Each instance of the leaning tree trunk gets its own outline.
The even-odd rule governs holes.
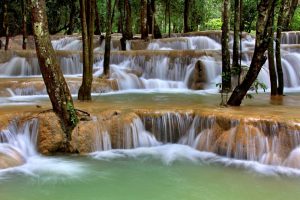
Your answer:
[[[51,101],[54,112],[60,117],[62,127],[67,136],[67,140],[70,141],[71,139],[71,132],[74,128],[78,122],[78,119],[74,107],[72,98],[67,84],[64,78],[55,55],[55,52],[51,44],[48,28],[48,23],[46,13],[46,7],[45,0],[29,0],[31,10],[33,31],[35,42],[38,59],[40,68],[47,90],[49,97]]]
[[[27,0],[22,0],[22,32],[23,36],[22,49],[24,49],[24,51],[27,47]]]
[[[8,16],[8,0],[3,0],[3,20],[5,36],[6,40],[5,38],[5,50],[8,50],[9,44],[9,31]]]
[[[230,60],[229,41],[229,25],[230,5],[230,1],[228,0],[224,0],[223,3],[223,11],[222,18],[223,22],[222,27],[222,35],[221,39],[222,49],[222,93],[226,93],[230,92],[231,88],[231,79]]]
[[[105,78],[109,78],[110,74],[110,52],[111,46],[110,48],[111,38],[111,28],[112,30],[111,23],[112,19],[111,18],[111,0],[107,0],[107,9],[106,24],[106,28],[105,45],[104,61],[103,68],[103,73]]]
[[[276,96],[277,94],[277,78],[275,66],[274,55],[274,27],[273,29],[274,23],[274,8],[271,12],[271,14],[269,22],[269,29],[268,27],[269,34],[270,38],[269,36],[268,53],[269,73],[271,86],[271,96]]]
[[[237,83],[238,86],[240,82],[239,79],[241,71],[241,67],[239,62],[240,54],[239,50],[240,48],[240,31],[241,15],[240,10],[241,12],[240,1],[242,0],[235,0],[234,3],[234,40],[233,44],[232,69],[232,74]]]
[[[258,4],[258,14],[256,28],[256,39],[254,52],[252,60],[250,66],[249,70],[245,78],[241,84],[235,88],[227,103],[228,105],[235,106],[239,106],[253,83],[256,79],[262,67],[266,60],[265,53],[268,47],[268,40],[265,38],[269,38],[268,29],[268,23],[271,13],[272,8],[274,8],[274,4],[276,0],[262,1]]]
[[[184,3],[184,31],[185,33],[190,31],[189,26],[188,20],[189,18],[189,14],[190,8],[189,10],[190,6],[190,0],[185,0]]]
[[[141,39],[146,40],[148,37],[147,19],[147,0],[141,0],[141,3],[140,8],[141,6],[140,14],[141,30]]]
[[[93,44],[95,13],[95,0],[80,0],[80,8],[81,18],[82,30],[83,52],[83,73],[82,84],[79,90],[78,95],[78,99],[84,101],[90,101],[91,99],[91,90],[93,78]]]

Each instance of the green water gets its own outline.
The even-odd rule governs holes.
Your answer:
[[[108,200],[151,200],[174,200],[176,199],[181,200],[185,199],[192,200],[240,200],[267,199],[278,200],[299,199],[300,193],[300,177],[296,177],[276,174],[270,175],[258,172],[255,170],[263,166],[254,164],[253,169],[248,169],[239,165],[229,167],[222,164],[213,163],[209,164],[203,160],[200,162],[196,159],[199,155],[191,150],[193,152],[186,152],[185,148],[175,150],[173,147],[168,149],[156,149],[156,153],[150,151],[146,154],[136,154],[134,151],[128,154],[122,152],[117,156],[100,156],[100,160],[95,159],[88,156],[76,157],[78,156],[64,157],[59,160],[53,160],[49,163],[42,161],[35,161],[41,165],[45,165],[43,170],[38,168],[42,166],[35,166],[36,170],[30,170],[32,166],[22,170],[9,172],[0,178],[0,200],[52,200],[56,199],[63,200],[95,200],[99,199]],[[185,154],[189,154],[190,158],[185,158]]]

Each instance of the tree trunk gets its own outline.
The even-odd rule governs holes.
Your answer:
[[[123,13],[124,7],[124,1],[119,1],[118,4],[119,15],[118,26],[118,33],[123,33],[124,28],[123,24],[124,18],[124,11]]]
[[[22,32],[23,36],[22,49],[24,49],[24,51],[27,47],[27,3],[26,1],[28,0],[22,0]]]
[[[121,49],[125,51],[126,49],[126,41],[131,39],[133,38],[132,27],[131,9],[131,5],[129,0],[125,0],[124,3],[125,19],[125,23],[126,25],[124,30],[123,28],[122,37],[120,40],[121,45]]]
[[[222,35],[221,39],[222,49],[222,93],[228,93],[231,89],[231,79],[230,60],[229,41],[229,27],[230,5],[230,1],[228,0],[224,0],[223,3],[223,9],[222,18],[223,22],[222,27]]]
[[[154,22],[153,24],[153,17],[154,11],[152,7],[152,4],[153,0],[147,0],[147,22],[148,32],[152,34],[152,38],[153,36],[153,30],[154,32],[153,26]]]
[[[107,0],[107,6],[106,27],[105,47],[104,60],[103,69],[104,69],[103,73],[105,78],[109,78],[110,74],[110,54],[111,32],[111,24],[110,22],[112,21],[111,16],[111,0]]]
[[[141,39],[146,40],[148,37],[147,19],[147,0],[141,0],[141,10],[140,14],[141,28]]]
[[[235,0],[234,3],[234,35],[233,50],[233,54],[232,61],[233,59],[232,68],[232,74],[237,83],[238,86],[239,84],[239,79],[241,71],[241,67],[239,62],[240,54],[239,50],[240,48],[240,28],[241,18],[240,20],[241,15],[240,10],[241,10],[240,3],[241,0]]]
[[[52,47],[48,29],[48,21],[47,21],[45,0],[29,0],[31,9],[33,30],[37,54],[40,68],[47,90],[49,97],[51,101],[54,112],[59,116],[61,120],[61,124],[63,129],[66,134],[67,141],[71,141],[71,132],[78,122],[78,119],[74,107],[72,97],[56,58],[54,49]]]
[[[82,84],[79,90],[78,95],[78,99],[84,101],[90,101],[91,99],[91,90],[93,78],[93,46],[95,15],[95,0],[80,0],[80,10],[81,16],[82,30],[83,52],[83,73]]]
[[[185,33],[190,31],[189,26],[188,20],[189,18],[190,4],[190,0],[185,0],[184,3],[184,31]]]
[[[169,0],[168,1],[168,19],[169,23],[168,21],[169,26],[169,30],[168,33],[170,39],[171,36],[171,6],[170,5],[171,1]]]
[[[271,13],[272,8],[274,8],[274,4],[276,0],[271,0],[267,1],[261,1],[258,6],[258,13],[256,29],[256,39],[254,52],[252,60],[250,66],[249,70],[245,78],[241,84],[235,88],[227,103],[228,105],[235,106],[240,106],[241,103],[247,92],[250,88],[253,83],[256,79],[262,67],[266,60],[265,53],[268,47],[268,40],[265,38],[269,38],[268,29],[268,23]]]
[[[75,17],[76,11],[76,7],[75,0],[71,0],[70,3],[70,10],[69,21],[67,33],[68,35],[72,35],[74,31]]]
[[[9,31],[8,16],[8,2],[7,0],[3,0],[3,9],[4,7],[3,14],[3,20],[5,36],[5,50],[8,50],[9,44]]]
[[[278,14],[277,28],[276,39],[275,41],[276,43],[275,51],[276,55],[276,66],[278,78],[278,83],[277,94],[279,95],[283,95],[284,89],[284,82],[282,65],[281,58],[281,42],[282,32],[284,20],[285,12],[287,9],[287,2],[290,0],[283,0],[281,1],[280,10]]]
[[[99,12],[98,8],[97,1],[95,1],[95,35],[99,35],[101,36],[100,21]]]
[[[274,55],[274,27],[273,29],[274,23],[274,8],[271,12],[271,14],[269,22],[269,29],[268,27],[269,34],[270,38],[269,36],[268,53],[269,73],[271,86],[271,96],[276,96],[277,94],[277,77],[275,68]]]
[[[113,9],[111,15],[110,19],[111,21],[111,27],[113,27],[113,23],[115,14],[116,7],[119,3],[119,0],[115,0],[114,3]],[[109,0],[106,0],[107,4],[109,3],[107,1]]]
[[[288,31],[289,29],[290,22],[291,22],[293,17],[298,4],[298,0],[286,0],[287,5],[286,6],[286,10],[284,12],[283,30],[284,31]]]

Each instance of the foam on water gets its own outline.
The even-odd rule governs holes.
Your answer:
[[[189,162],[202,165],[204,164],[213,165],[221,165],[225,167],[230,167],[242,169],[252,172],[268,176],[275,176],[279,175],[288,176],[300,176],[300,170],[286,167],[274,166],[266,165],[253,161],[248,161],[232,159],[224,157],[219,156],[213,153],[208,152],[204,152],[198,151],[186,145],[174,144],[161,145],[163,146],[150,147],[146,148],[144,147],[133,149],[104,151],[91,153],[90,156],[95,159],[102,160],[110,160],[112,161],[116,159],[149,159],[153,159],[160,160],[163,164],[168,165],[172,165],[173,163],[178,161]]]
[[[7,129],[0,131],[0,153],[5,155],[16,160],[21,165],[17,166],[13,166],[9,168],[4,169],[0,169],[0,178],[5,177],[10,174],[21,174],[36,177],[45,180],[49,179],[62,180],[65,178],[76,178],[85,171],[83,165],[73,161],[68,161],[63,159],[44,157],[38,154],[36,150],[37,137],[38,127],[38,119],[32,119],[19,126],[17,120],[13,120]]]

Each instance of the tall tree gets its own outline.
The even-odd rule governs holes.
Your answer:
[[[33,31],[35,42],[38,59],[40,68],[47,90],[49,97],[51,101],[54,112],[60,117],[62,127],[66,134],[68,140],[71,140],[71,132],[78,122],[78,119],[74,107],[72,97],[66,82],[64,78],[55,55],[55,52],[52,46],[48,29],[48,22],[47,20],[45,0],[29,0],[31,10]]]
[[[98,8],[97,1],[95,1],[95,35],[99,35],[101,36],[100,21],[99,11]]]
[[[234,38],[233,47],[232,66],[232,74],[235,80],[237,80],[237,85],[239,85],[240,81],[239,79],[241,71],[241,67],[239,62],[240,56],[240,51],[239,53],[240,45],[240,34],[241,16],[241,0],[234,0]]]
[[[288,31],[289,29],[290,22],[291,22],[293,17],[298,4],[298,0],[286,0],[287,5],[286,10],[285,12],[284,10],[284,16],[285,14],[283,24],[283,29],[284,31]]]
[[[140,14],[141,30],[141,39],[147,40],[146,39],[148,38],[148,34],[147,19],[147,0],[141,0],[141,3],[140,8],[141,6]]]
[[[283,95],[284,85],[283,72],[281,58],[281,41],[283,26],[284,22],[284,18],[285,20],[288,9],[288,2],[291,0],[281,0],[280,9],[280,10],[278,14],[277,28],[276,37],[275,43],[276,43],[275,51],[276,57],[276,66],[278,78],[278,85],[277,92],[275,92],[279,95]]]
[[[8,50],[9,44],[9,30],[8,15],[8,0],[3,0],[3,27],[5,34],[5,39],[6,37],[5,44],[5,50]]]
[[[78,95],[78,99],[81,100],[86,101],[90,101],[91,99],[91,90],[93,78],[93,43],[94,33],[95,11],[95,0],[80,0],[80,8],[81,18],[82,30],[83,52],[83,73],[82,84],[79,90]]]
[[[110,75],[110,53],[111,45],[110,47],[111,39],[111,34],[112,26],[111,28],[112,22],[111,24],[112,19],[111,12],[111,0],[106,0],[107,4],[106,22],[106,28],[105,45],[104,61],[103,68],[103,74],[105,78],[108,78]]]
[[[69,0],[69,6],[70,10],[69,21],[67,33],[68,35],[72,35],[74,31],[75,27],[75,21],[76,17],[75,16],[77,11],[76,4],[76,0]]]
[[[121,48],[122,50],[126,50],[126,41],[131,39],[133,38],[132,25],[131,8],[131,4],[129,0],[125,0],[124,2],[125,22],[125,27],[123,27],[122,38],[120,40],[121,44]]]
[[[268,25],[271,14],[271,11],[275,0],[271,0],[265,1],[266,0],[261,0],[258,6],[258,14],[256,26],[256,36],[255,47],[253,57],[251,62],[250,67],[243,81],[240,85],[235,88],[227,103],[228,105],[235,106],[240,106],[241,103],[247,92],[253,83],[256,79],[262,67],[266,60],[265,53],[268,47],[268,40],[265,39],[269,37]]]
[[[22,49],[26,49],[27,47],[27,0],[22,0],[22,30],[23,38]]]
[[[274,50],[274,20],[275,10],[274,12],[275,4],[272,9],[268,27],[269,35],[268,53],[269,72],[271,87],[271,96],[276,96],[277,94],[277,76],[275,67]]]
[[[189,32],[190,30],[188,21],[189,17],[190,5],[190,0],[184,0],[184,32]]]
[[[230,34],[229,24],[230,18],[229,20],[230,12],[230,1],[228,0],[223,0],[223,5],[222,22],[223,20],[222,29],[222,35],[221,39],[222,49],[222,93],[228,93],[231,89],[231,79],[230,60],[229,41],[229,32]]]

